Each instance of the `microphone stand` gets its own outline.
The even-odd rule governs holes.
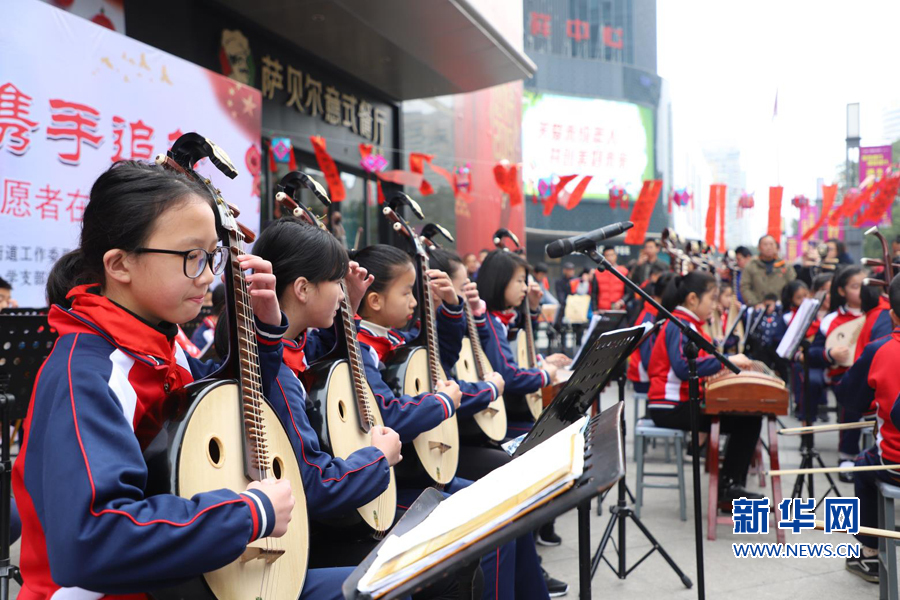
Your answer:
[[[627,288],[657,309],[659,317],[664,317],[679,328],[688,341],[684,349],[689,367],[689,388],[690,406],[693,486],[694,506],[695,540],[697,562],[698,600],[705,600],[705,584],[703,554],[703,546],[699,451],[698,439],[700,402],[699,377],[697,373],[697,360],[700,348],[715,357],[725,367],[737,374],[741,371],[713,345],[692,328],[681,321],[657,302],[635,283],[615,269],[595,248],[582,250],[583,254],[595,262],[601,270],[605,269],[625,284]],[[638,524],[648,537],[649,533],[643,526]],[[680,573],[676,566],[669,560],[670,564]],[[631,518],[637,519],[632,513]]]

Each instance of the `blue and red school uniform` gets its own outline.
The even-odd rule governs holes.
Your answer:
[[[642,341],[629,358],[627,373],[628,380],[632,382],[635,392],[646,394],[649,390],[650,381],[649,374],[649,366],[653,348],[658,332]],[[655,323],[657,316],[657,309],[649,304],[645,304],[644,308],[635,321],[634,325],[638,326],[648,323]]]
[[[52,306],[48,322],[60,333],[55,346],[39,372],[25,425],[25,439],[13,471],[14,488],[23,523],[21,566],[25,583],[18,597],[31,600],[83,593],[78,588],[103,591],[109,598],[132,594],[142,597],[144,590],[172,584],[228,564],[239,557],[249,542],[272,533],[274,514],[270,500],[260,491],[239,493],[223,489],[198,494],[190,499],[169,495],[146,496],[147,469],[142,452],[158,433],[171,407],[165,402],[169,393],[213,372],[218,366],[190,358],[174,343],[175,325],[152,326],[100,294],[99,287],[84,285],[70,291],[71,309]],[[263,390],[267,393],[281,360],[281,336],[287,325],[275,327],[256,322]]]
[[[828,335],[838,327],[849,322],[862,317],[860,311],[842,306],[836,311],[829,313],[821,321],[820,327],[811,345],[809,355],[810,367],[825,368],[825,384],[836,386],[847,371],[849,367],[838,367],[834,365],[829,352],[824,346]],[[861,434],[860,430],[839,431],[839,453],[844,457],[855,457],[860,451],[859,441]],[[847,423],[859,421],[863,413],[855,411],[854,405],[847,405],[839,404],[838,419],[840,423]],[[850,352],[855,352],[855,348],[850,348]]]
[[[648,395],[648,413],[657,426],[686,430],[690,429],[689,365],[683,351],[688,340],[674,323],[667,322],[654,344],[649,370],[650,384]],[[723,416],[719,418],[721,432],[729,434],[730,438],[723,466],[723,475],[736,483],[743,485],[755,449],[762,423],[761,417],[737,416]],[[718,360],[701,349],[697,361],[697,373],[701,380],[700,394],[703,399],[703,378],[716,374],[722,368]],[[673,312],[674,316],[702,335],[708,341],[712,340],[703,326],[704,322],[686,308],[679,306]],[[710,431],[711,418],[702,414],[699,425],[700,431]]]
[[[837,398],[840,404],[857,413],[867,412],[874,403],[878,430],[875,445],[858,456],[856,465],[900,464],[900,404],[896,401],[900,393],[900,370],[896,367],[900,359],[900,329],[894,329],[892,333],[868,344],[860,357],[848,371],[836,389]],[[878,494],[876,482],[881,481],[900,486],[900,474],[890,471],[860,471],[854,473],[855,494],[860,500],[860,526],[877,527]],[[877,548],[877,539],[871,536],[857,535],[857,539],[868,548]]]

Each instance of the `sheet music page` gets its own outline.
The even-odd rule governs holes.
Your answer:
[[[807,298],[802,303],[790,324],[784,336],[776,350],[777,355],[782,358],[789,360],[793,360],[792,352],[795,352],[814,319],[820,304],[819,300],[812,298]]]
[[[524,509],[581,476],[584,468],[584,427],[588,419],[584,417],[530,451],[501,467],[440,503],[418,526],[401,536],[390,535],[379,551],[376,559],[359,583],[359,590],[365,592],[383,589],[422,569],[422,562],[433,563],[513,517]],[[385,567],[393,571],[387,574],[381,572]]]

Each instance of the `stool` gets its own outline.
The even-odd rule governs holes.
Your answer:
[[[640,419],[635,426],[635,430],[637,473],[635,513],[639,518],[640,516],[644,488],[679,489],[680,519],[686,521],[686,507],[684,473],[683,446],[685,434],[682,430],[657,427],[651,419]],[[662,438],[667,444],[670,440],[674,442],[676,461],[676,473],[648,472],[644,471],[644,460],[648,441]],[[644,483],[644,476],[663,477],[678,477],[678,484],[658,484]]]
[[[898,600],[898,583],[896,575],[897,555],[897,541],[888,538],[878,537],[879,551],[880,577],[879,581],[880,599]],[[878,480],[877,485],[879,493],[878,516],[878,528],[895,531],[894,500],[900,498],[900,487],[892,485]]]
[[[647,395],[643,393],[634,392],[634,410],[633,423],[637,426],[642,408],[646,406]],[[635,435],[634,444],[634,459],[637,460],[638,450],[638,441]]]

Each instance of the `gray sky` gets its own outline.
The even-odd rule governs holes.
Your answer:
[[[897,69],[897,32],[900,21],[900,0],[808,1],[658,0],[658,72],[671,83],[675,129],[675,153],[683,151],[691,135],[701,147],[728,145],[740,148],[749,191],[756,191],[757,208],[754,222],[764,218],[769,185],[783,184],[786,205],[798,193],[814,199],[816,178],[823,177],[828,184],[834,179],[836,166],[843,162],[847,102],[861,102],[862,146],[889,143],[882,136],[882,112],[885,106],[900,105],[900,74]],[[772,120],[776,89],[778,94],[778,118]],[[675,185],[684,185],[677,171]],[[706,198],[708,189],[698,192]]]

